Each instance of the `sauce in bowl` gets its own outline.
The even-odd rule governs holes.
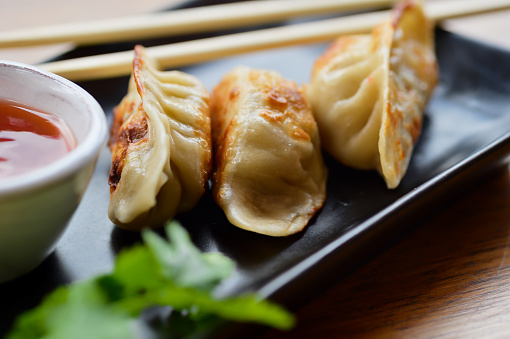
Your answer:
[[[56,115],[40,111],[11,100],[0,99],[0,180],[9,177],[25,173],[46,165],[62,157],[75,147],[75,140],[70,129],[61,118]]]

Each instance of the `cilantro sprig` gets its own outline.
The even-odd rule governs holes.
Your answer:
[[[99,276],[58,288],[48,295],[39,306],[19,316],[7,338],[12,339],[44,338],[49,339],[89,339],[93,338],[124,339],[136,339],[139,334],[140,328],[138,320],[144,310],[160,306],[171,307],[171,312],[166,322],[166,336],[182,338],[209,330],[222,319],[240,322],[254,322],[281,329],[291,329],[294,324],[294,317],[283,308],[253,294],[220,299],[216,298],[212,292],[232,272],[234,265],[231,260],[220,253],[201,253],[193,244],[184,228],[174,221],[167,224],[165,228],[167,239],[162,238],[152,231],[146,230],[142,232],[143,244],[138,244],[120,252],[111,273]]]

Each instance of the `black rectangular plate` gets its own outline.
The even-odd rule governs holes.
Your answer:
[[[401,233],[444,204],[448,197],[459,192],[491,168],[506,163],[510,149],[510,64],[510,53],[440,30],[436,30],[437,50],[441,73],[440,83],[427,108],[424,128],[407,174],[398,189],[388,190],[378,174],[345,168],[326,156],[329,172],[327,201],[322,209],[303,232],[286,238],[274,238],[241,230],[229,224],[221,210],[216,206],[208,191],[193,212],[176,217],[189,231],[195,244],[203,251],[221,251],[237,264],[235,274],[217,291],[224,296],[253,290],[293,308],[319,294],[330,284],[342,277]],[[110,165],[110,152],[105,148],[100,157],[90,185],[66,232],[52,255],[34,271],[15,281],[0,285],[1,335],[7,331],[16,315],[36,305],[44,295],[57,286],[109,271],[119,250],[140,240],[139,235],[116,228],[107,217],[109,190],[107,182]],[[237,65],[277,70],[285,77],[300,84],[308,82],[314,60],[325,48],[324,43],[271,50],[223,59],[181,69],[199,77],[210,90],[223,75]],[[98,100],[108,115],[126,93],[128,77],[80,83]]]

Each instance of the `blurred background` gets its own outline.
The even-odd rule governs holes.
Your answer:
[[[0,15],[0,31],[12,30],[46,25],[120,17],[143,13],[148,13],[166,9],[192,2],[199,2],[195,0],[91,0],[84,1],[79,0],[3,0]],[[508,23],[510,16],[510,9],[493,13],[481,14],[476,16],[449,20],[445,21],[442,26],[451,31],[469,36],[496,45],[510,48],[510,36],[508,32]],[[12,60],[31,64],[46,61],[72,48],[70,44],[48,46],[6,49],[0,49],[0,59]],[[426,0],[425,2],[444,1],[449,0]]]

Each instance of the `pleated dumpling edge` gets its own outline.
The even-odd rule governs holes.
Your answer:
[[[317,126],[303,93],[294,83],[285,79],[275,71],[259,70],[243,67],[237,67],[225,75],[222,80],[215,88],[212,95],[211,113],[213,128],[213,142],[215,149],[215,167],[213,177],[213,194],[214,198],[232,224],[243,229],[270,236],[287,236],[301,231],[321,208],[326,198],[326,188],[327,170],[323,162]]]
[[[376,26],[371,34],[361,35],[350,35],[339,37],[315,63],[307,93],[320,131],[323,148],[341,163],[355,168],[377,170],[383,177],[388,188],[396,188],[406,173],[415,145],[421,132],[425,107],[438,80],[438,69],[434,46],[433,24],[425,17],[420,0],[404,0],[395,7],[392,13],[392,17]]]
[[[110,147],[112,151],[112,166],[109,179],[110,189],[110,201],[108,212],[110,219],[120,227],[132,230],[139,230],[144,227],[159,227],[178,213],[190,210],[198,201],[205,191],[212,165],[211,129],[209,103],[210,97],[208,91],[196,77],[179,71],[160,71],[156,63],[147,56],[142,46],[136,46],[133,70],[128,92],[121,102],[114,110]]]

